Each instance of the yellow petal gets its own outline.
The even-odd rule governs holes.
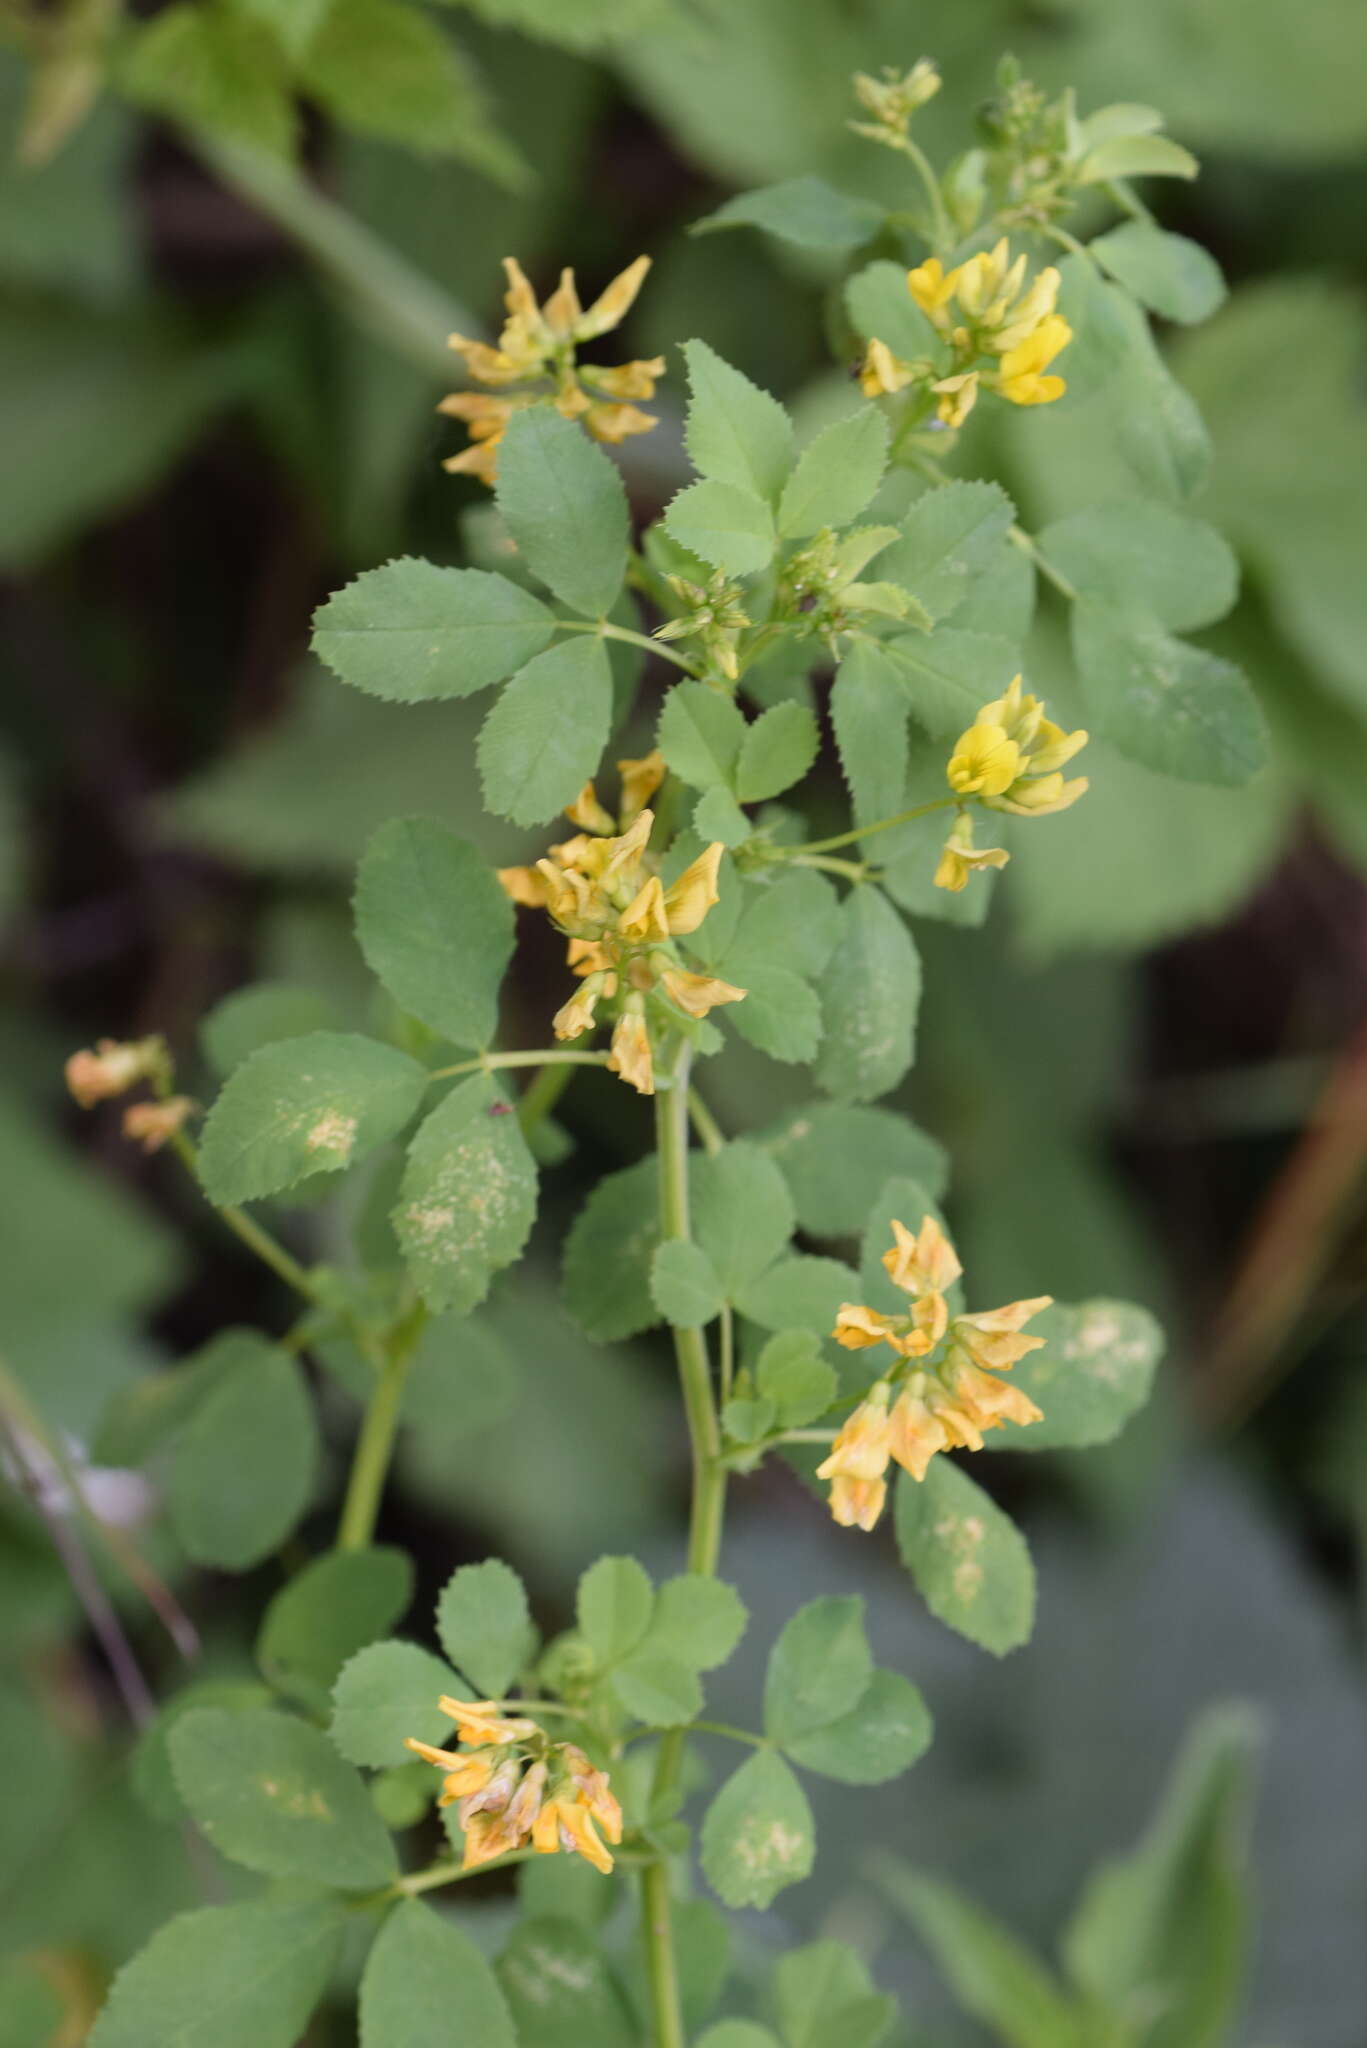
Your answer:
[[[563,268],[557,289],[548,300],[544,308],[544,321],[556,340],[569,340],[582,316],[582,311],[576,289],[573,268]]]
[[[621,776],[622,786],[621,814],[623,825],[628,826],[639,817],[663,781],[666,771],[663,755],[656,749],[643,757],[617,760],[616,766]]]
[[[588,780],[572,803],[566,807],[565,814],[571,821],[587,832],[600,835],[611,835],[615,830],[614,820],[597,799],[594,783]]]
[[[719,978],[671,968],[662,975],[662,983],[670,998],[691,1017],[700,1018],[706,1016],[712,1008],[744,1000],[748,992]]]
[[[654,1095],[653,1062],[651,1044],[644,1016],[637,1012],[623,1011],[614,1029],[608,1060],[608,1067],[644,1095]]]
[[[694,932],[718,900],[717,880],[720,861],[724,848],[721,842],[713,842],[689,865],[663,896],[669,936],[683,936]]]
[[[576,340],[588,340],[609,331],[620,323],[633,304],[651,264],[651,257],[642,255],[615,277],[577,322],[575,332]]]
[[[624,938],[640,943],[650,940],[662,940],[670,937],[670,927],[666,911],[666,900],[658,876],[651,876],[617,920],[617,930]]]

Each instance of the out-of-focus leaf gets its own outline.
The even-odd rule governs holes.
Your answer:
[[[335,1902],[272,1902],[205,1908],[171,1919],[115,1978],[107,2002],[89,2038],[91,2048],[175,2048],[189,2037],[205,2048],[237,2048],[247,2038],[258,2048],[293,2048],[323,1990],[341,1943],[346,1918]]]
[[[139,29],[119,68],[119,81],[127,96],[160,114],[278,155],[289,154],[295,142],[296,120],[284,48],[266,24],[246,11],[222,4],[193,5],[178,0]]]
[[[125,297],[138,281],[140,266],[128,183],[135,125],[127,110],[108,98],[95,107],[51,160],[40,166],[18,162],[16,152],[32,71],[8,49],[0,55],[0,275],[17,284],[53,287],[99,303]]]
[[[709,215],[693,224],[692,233],[701,234],[750,225],[801,248],[847,253],[878,235],[885,217],[882,207],[842,192],[817,176],[806,175],[737,195]]]

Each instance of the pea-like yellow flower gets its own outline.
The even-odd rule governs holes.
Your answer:
[[[959,279],[958,269],[946,273],[939,257],[932,256],[908,273],[908,287],[914,302],[938,330],[947,334],[952,324],[950,309]]]
[[[700,1019],[706,1016],[713,1008],[743,1000],[748,992],[718,977],[669,967],[660,976],[661,984],[669,998],[689,1016]]]
[[[1020,760],[1019,748],[1001,726],[980,720],[962,734],[948,765],[947,774],[950,787],[957,794],[999,794],[1008,789],[1017,776]]]
[[[915,1234],[893,1219],[893,1246],[882,1259],[892,1281],[913,1298],[910,1313],[894,1317],[858,1303],[841,1305],[832,1335],[844,1348],[861,1350],[885,1343],[899,1360],[846,1419],[817,1475],[831,1481],[830,1508],[836,1522],[872,1529],[885,1503],[887,1464],[895,1462],[920,1482],[936,1453],[952,1448],[980,1449],[986,1432],[1010,1422],[1022,1427],[1041,1418],[1041,1412],[1024,1392],[997,1377],[1044,1340],[1023,1333],[1023,1325],[1051,1301],[1047,1296],[1013,1302],[999,1309],[949,1317],[945,1294],[962,1272],[955,1249],[936,1220],[928,1215]]]
[[[1068,345],[1073,331],[1061,316],[1051,315],[1013,347],[1003,354],[995,388],[1012,403],[1026,407],[1051,402],[1062,396],[1066,389],[1065,379],[1055,374],[1045,374],[1053,360]]]
[[[642,1003],[639,1008],[627,1007],[620,1014],[614,1027],[608,1058],[608,1067],[642,1094],[653,1095],[655,1091],[652,1045]]]
[[[535,1721],[519,1717],[506,1717],[497,1702],[489,1701],[466,1702],[447,1696],[441,1696],[438,1703],[441,1711],[456,1722],[458,1739],[472,1747],[488,1744],[505,1744],[523,1741],[536,1732]]]
[[[641,814],[663,782],[666,770],[663,754],[656,748],[644,757],[620,759],[615,763],[621,778],[621,827],[624,832]]]
[[[596,1829],[600,1829],[613,1845],[621,1841],[623,1815],[605,1774],[573,1743],[552,1743],[535,1721],[505,1714],[496,1702],[463,1702],[442,1698],[440,1707],[456,1719],[460,1738],[478,1752],[474,1754],[446,1750],[409,1737],[405,1746],[444,1773],[438,1805],[456,1804],[464,1839],[463,1869],[472,1869],[530,1843],[541,1853],[570,1848],[607,1873],[614,1863]]]
[[[586,311],[580,305],[573,269],[562,270],[558,286],[543,306],[515,258],[504,258],[506,319],[496,346],[454,333],[449,339],[473,382],[490,390],[454,393],[440,401],[438,411],[466,423],[471,445],[443,463],[448,472],[470,474],[490,485],[495,481],[498,445],[514,412],[537,403],[552,404],[565,418],[580,419],[593,438],[613,445],[652,428],[657,421],[631,401],[650,399],[665,367],[664,358],[643,359],[616,366],[577,365],[576,347],[613,329],[630,310],[651,263],[643,255],[616,277]]]
[[[979,371],[974,370],[936,380],[930,388],[940,397],[936,416],[945,427],[955,428],[962,426],[975,406],[979,387]]]
[[[918,376],[919,365],[899,359],[884,342],[875,338],[869,342],[860,370],[860,387],[869,398],[894,394],[903,389]]]
[[[605,1874],[612,1871],[614,1860],[597,1831],[601,1827],[609,1842],[616,1846],[622,1835],[621,1808],[612,1794],[606,1774],[592,1766],[583,1752],[569,1743],[559,1748],[565,1769],[560,1783],[542,1806],[532,1829],[532,1844],[538,1853],[554,1853],[562,1848],[580,1855]]]
[[[986,869],[1004,867],[1010,857],[1003,848],[977,848],[973,839],[973,823],[970,813],[964,812],[956,820],[944,845],[934,876],[934,885],[955,892],[962,891],[973,873]]]

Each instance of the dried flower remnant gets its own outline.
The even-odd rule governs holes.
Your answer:
[[[457,1736],[469,1751],[445,1750],[410,1737],[405,1746],[444,1773],[438,1805],[456,1804],[464,1838],[463,1868],[472,1869],[530,1844],[540,1854],[554,1853],[562,1849],[582,1856],[605,1874],[614,1868],[609,1846],[621,1842],[622,1814],[607,1777],[575,1743],[553,1743],[533,1718],[506,1715],[496,1701],[465,1702],[443,1695],[438,1705],[455,1721]]]

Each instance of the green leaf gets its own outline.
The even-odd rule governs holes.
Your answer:
[[[500,443],[496,503],[529,569],[575,612],[593,619],[607,614],[621,589],[626,570],[630,525],[625,489],[613,463],[579,428],[549,407],[535,406],[514,414]]]
[[[775,1158],[786,1178],[796,1206],[798,1225],[814,1237],[854,1235],[862,1231],[870,1207],[889,1177],[904,1176],[923,1183],[933,1197],[944,1193],[949,1167],[943,1147],[898,1111],[817,1101],[794,1108],[756,1140]]]
[[[488,1076],[477,1076],[458,1084],[422,1124],[411,1144],[393,1220],[400,1245],[421,1296],[431,1310],[466,1313],[484,1299],[495,1272],[513,1262],[524,1248],[536,1211],[536,1171],[519,1125]]]
[[[1035,1572],[1023,1537],[1010,1519],[960,1467],[941,1455],[933,1459],[921,1483],[902,1473],[896,1490],[896,1535],[900,1555],[932,1612],[945,1623],[995,1655],[1003,1655],[1028,1641],[1034,1623]]]
[[[169,1738],[173,1770],[182,1799],[204,1836],[222,1854],[268,1876],[305,1880],[341,1889],[361,1890],[383,1885],[398,1875],[394,1846],[357,1772],[340,1758],[325,1735],[290,1716],[270,1711],[236,1713],[220,1708],[200,1708],[184,1716]]]
[[[797,1328],[821,1335],[830,1334],[840,1305],[858,1298],[859,1278],[848,1265],[832,1259],[799,1254],[781,1259],[744,1291],[738,1303],[743,1314],[772,1332]]]
[[[809,1875],[815,1858],[815,1829],[811,1810],[797,1779],[780,1757],[768,1750],[756,1752],[729,1778],[711,1802],[701,1828],[701,1855],[703,1870],[714,1890],[727,1906],[767,1908],[781,1889]]]
[[[1038,544],[1049,560],[1083,596],[1119,606],[1133,605],[1173,631],[1190,631],[1213,623],[1232,608],[1238,593],[1238,560],[1216,528],[1158,502],[1138,501],[1098,506],[1055,522],[1036,535]]]
[[[519,2048],[632,2048],[639,2048],[641,2031],[629,2011],[601,1948],[588,1928],[566,1919],[532,1919],[519,1922],[495,1967],[513,2016]]]
[[[117,1393],[102,1416],[92,1455],[100,1464],[115,1466],[139,1466],[187,1425],[209,1394],[239,1367],[248,1368],[260,1358],[264,1341],[256,1330],[223,1330],[187,1360],[167,1371],[144,1373]]]
[[[272,1703],[268,1688],[254,1680],[228,1679],[193,1682],[162,1702],[154,1720],[142,1731],[131,1758],[130,1781],[139,1802],[157,1820],[170,1823],[184,1823],[185,1809],[175,1785],[169,1750],[169,1737],[183,1715],[200,1707],[211,1706],[241,1711],[268,1708]]]
[[[764,568],[772,558],[777,544],[773,515],[766,501],[742,485],[706,478],[681,490],[671,501],[664,515],[665,530],[682,546],[730,576],[743,576]]]
[[[255,16],[270,27],[292,57],[299,56],[319,27],[332,0],[236,0],[237,7],[242,11]]]
[[[564,1290],[568,1311],[588,1336],[600,1342],[615,1342],[656,1325],[660,1318],[650,1290],[651,1261],[659,1241],[657,1174],[653,1156],[603,1178],[586,1200],[566,1238],[564,1254]]]
[[[1155,134],[1112,135],[1090,148],[1074,174],[1082,184],[1102,183],[1116,179],[1155,175],[1194,179],[1199,173],[1199,164],[1191,153],[1169,138]]]
[[[1095,1300],[1073,1306],[1056,1305],[1031,1320],[1029,1331],[1045,1340],[1044,1349],[1030,1353],[1013,1369],[1013,1382],[1043,1410],[1043,1419],[1006,1441],[990,1438],[992,1448],[1035,1450],[1088,1447],[1112,1441],[1148,1399],[1164,1343],[1162,1328],[1146,1309],[1126,1302]]]
[[[500,1698],[536,1655],[537,1635],[530,1617],[525,1590],[517,1573],[500,1560],[492,1558],[457,1569],[443,1590],[437,1606],[437,1633],[446,1656],[475,1686],[482,1697]]]
[[[475,1943],[450,1919],[439,1916],[419,1899],[406,1899],[392,1910],[371,1950],[359,1987],[359,2048],[451,2048],[453,2020],[457,2015],[461,2048],[518,2048],[512,2019],[496,1977]]]
[[[1264,718],[1245,676],[1230,662],[1176,639],[1144,614],[1083,598],[1073,608],[1074,650],[1089,714],[1098,731],[1128,757],[1160,773],[1221,787],[1236,787],[1248,781],[1265,763],[1267,751]]]
[[[748,1445],[756,1444],[769,1435],[776,1423],[777,1415],[774,1403],[767,1398],[751,1399],[738,1397],[727,1400],[722,1406],[721,1419],[725,1434],[739,1444]]]
[[[577,1595],[577,1619],[581,1634],[602,1665],[616,1663],[640,1642],[649,1627],[655,1599],[648,1575],[635,1558],[621,1556],[600,1558],[580,1578]]]
[[[407,556],[361,574],[329,599],[314,615],[312,649],[339,678],[376,697],[405,703],[466,696],[508,677],[546,647],[554,634],[554,617],[536,597],[504,576],[481,570],[444,567]]]
[[[1066,256],[1058,266],[1060,276],[1057,309],[1073,332],[1055,367],[1065,378],[1066,391],[1059,403],[1061,412],[1074,411],[1104,389],[1114,404],[1123,404],[1124,378],[1140,360],[1149,335],[1147,318],[1123,289],[1108,282],[1088,255],[1075,253]]]
[[[481,785],[487,807],[521,826],[545,823],[570,804],[596,769],[610,733],[612,710],[611,670],[602,642],[588,635],[577,635],[538,654],[502,690],[480,729],[477,754]]]
[[[755,1385],[761,1398],[772,1404],[779,1422],[783,1428],[800,1428],[826,1412],[836,1397],[838,1382],[833,1370],[822,1358],[816,1333],[798,1328],[778,1332],[765,1343],[755,1366]]]
[[[656,742],[670,770],[700,790],[731,786],[747,733],[745,718],[734,702],[696,681],[686,680],[669,689],[660,713]]]
[[[793,460],[793,431],[790,417],[777,400],[751,382],[700,339],[683,344],[691,394],[685,436],[688,455],[700,476],[736,486],[766,500],[777,496]]]
[[[1249,1891],[1248,1823],[1253,1770],[1262,1735],[1258,1717],[1248,1708],[1228,1704],[1208,1710],[1189,1737],[1159,1814],[1135,1852],[1104,1865],[1090,1881],[1064,1938],[1064,1955],[1073,1980],[1142,2035],[1146,2048],[1213,2048],[1227,2040],[1244,1983],[1252,1924]]]
[[[656,1250],[651,1269],[651,1294],[663,1319],[678,1327],[697,1328],[711,1322],[720,1312],[726,1298],[712,1262],[702,1247],[686,1239],[665,1240]]]
[[[350,1551],[332,1550],[313,1560],[284,1585],[267,1607],[256,1643],[257,1663],[270,1683],[314,1712],[326,1711],[334,1685],[344,1664],[366,1645],[388,1632],[401,1619],[412,1598],[414,1571],[407,1553],[394,1547],[371,1547]]]
[[[753,835],[753,824],[728,790],[718,786],[706,792],[695,805],[693,815],[693,830],[705,844],[718,839],[727,847],[737,847]]]
[[[728,974],[737,969],[742,980],[759,965],[783,966],[804,977],[820,975],[830,959],[840,935],[840,907],[838,895],[824,876],[812,871],[792,868],[747,890],[742,917],[724,957]]]
[[[321,28],[309,43],[298,66],[300,87],[346,127],[413,150],[453,156],[513,187],[525,182],[526,168],[519,154],[490,124],[476,76],[459,48],[432,19],[400,0],[331,0]]]
[[[1041,1961],[1011,1932],[949,1884],[919,1873],[890,1857],[880,1858],[877,1874],[882,1886],[912,1920],[969,2014],[991,2026],[1010,2048],[1085,2048],[1084,2017]]]
[[[733,1302],[787,1248],[794,1222],[793,1204],[783,1177],[775,1162],[754,1143],[740,1139],[694,1161],[692,1174],[695,1239],[708,1256],[724,1295]]]
[[[389,1046],[353,1033],[317,1032],[261,1048],[232,1073],[205,1121],[199,1155],[199,1174],[209,1199],[220,1206],[234,1205],[280,1191],[314,1173],[344,1168],[399,1132],[417,1112],[427,1082],[426,1072],[413,1059]]]
[[[137,33],[118,72],[121,89],[138,104],[191,125],[282,156],[292,152],[297,128],[282,48],[266,25],[226,6],[176,5],[167,8]]]
[[[846,1712],[825,1725],[783,1743],[790,1758],[804,1768],[843,1783],[861,1785],[883,1783],[910,1768],[929,1747],[933,1731],[931,1718],[919,1689],[899,1673],[875,1669],[858,1701]]]
[[[876,407],[869,405],[824,429],[805,449],[782,492],[779,508],[779,531],[789,538],[806,538],[825,528],[839,528],[850,525],[874,495],[886,467],[889,437],[887,421]]]
[[[290,1535],[310,1503],[319,1449],[313,1407],[298,1364],[286,1353],[258,1338],[254,1346],[243,1332],[232,1368],[215,1384],[177,1440],[168,1489],[168,1509],[177,1538],[194,1562],[240,1572],[262,1561]]]
[[[742,973],[747,999],[725,1013],[729,1024],[740,1036],[777,1061],[806,1062],[815,1057],[821,1038],[821,1013],[817,997],[806,981],[792,970],[761,961],[743,969],[728,963],[728,972]]]
[[[896,2001],[876,1992],[864,1962],[854,1949],[836,1940],[820,1940],[790,1951],[779,1958],[774,1971],[774,1995],[777,2017],[788,2048],[877,2048],[896,2015]]]
[[[894,664],[908,695],[912,716],[931,737],[955,737],[974,720],[980,705],[1001,695],[1021,666],[1018,647],[994,636],[944,626],[931,635],[905,634],[883,643],[885,653]]]
[[[1210,477],[1213,456],[1210,437],[1196,403],[1173,376],[1155,342],[1143,311],[1130,300],[1122,297],[1119,312],[1129,332],[1129,351],[1114,391],[1116,436],[1121,453],[1145,491],[1176,503],[1202,490]]]
[[[920,959],[902,919],[877,888],[865,884],[850,891],[841,909],[842,935],[822,979],[823,1048],[815,1068],[815,1079],[828,1093],[846,1100],[866,1101],[891,1091],[901,1080],[912,1062],[921,979]]]
[[[715,1668],[729,1659],[746,1627],[747,1613],[738,1593],[727,1582],[694,1573],[684,1573],[668,1580],[659,1587],[647,1642],[665,1649],[697,1671]]]
[[[514,947],[514,909],[486,859],[467,841],[429,818],[391,820],[371,839],[358,874],[355,907],[357,938],[366,962],[403,1010],[458,1046],[483,1047],[491,1041],[497,1028],[499,989]]]
[[[764,1727],[771,1740],[783,1746],[840,1718],[859,1702],[874,1671],[864,1627],[864,1602],[859,1596],[826,1596],[807,1603],[788,1621],[771,1650],[767,1668],[764,1697]]]
[[[911,591],[937,621],[950,616],[963,601],[974,579],[988,564],[1014,520],[1014,506],[999,485],[990,482],[957,480],[925,492],[901,523],[901,537],[879,558],[879,574]]]
[[[879,642],[857,641],[839,665],[830,698],[831,719],[842,771],[849,789],[855,824],[867,825],[897,814],[904,806],[908,760],[907,695],[902,676]]]
[[[1208,318],[1223,304],[1228,292],[1219,265],[1202,246],[1186,237],[1162,229],[1150,221],[1129,221],[1090,242],[1089,250],[1113,278],[1130,290],[1143,304],[1163,317],[1183,324],[1196,324]]]
[[[618,1897],[615,1887],[602,1885],[599,1873],[579,1856],[561,1855],[537,1857],[519,1868],[516,1879],[519,1906],[525,1918],[570,1920],[591,1929],[599,1928],[611,1914]]]
[[[450,1694],[460,1683],[445,1662],[415,1644],[393,1640],[371,1643],[351,1657],[336,1680],[329,1733],[337,1749],[351,1763],[372,1768],[391,1768],[412,1760],[404,1744],[407,1736],[436,1745],[452,1735],[451,1723],[437,1703],[441,1696]]]
[[[106,2003],[89,2036],[89,2048],[239,2048],[295,2048],[330,1976],[348,1920],[336,1902],[272,1899],[267,1902],[211,1907],[179,1915],[167,1923],[115,1978]]]
[[[693,224],[690,233],[701,234],[750,225],[800,248],[848,253],[880,233],[885,219],[884,209],[867,200],[843,193],[818,176],[805,175],[739,194]]]
[[[692,1664],[647,1638],[613,1668],[611,1688],[628,1711],[647,1725],[676,1726],[693,1720],[703,1709],[703,1692]]]
[[[736,792],[742,803],[771,799],[803,778],[815,762],[820,746],[820,736],[815,715],[803,705],[787,701],[767,709],[746,732],[736,769]]]
[[[231,992],[204,1017],[199,1028],[200,1043],[206,1060],[220,1080],[257,1051],[270,1044],[328,1029],[334,1021],[330,1003],[314,989],[279,982],[254,984]]]
[[[865,340],[882,339],[896,355],[909,359],[936,355],[940,344],[934,328],[910,296],[905,265],[883,260],[869,265],[849,279],[845,287],[846,305],[854,328]]]
[[[709,2028],[698,2040],[697,2048],[783,2048],[777,2037],[768,2028],[751,2021],[727,2019]]]

